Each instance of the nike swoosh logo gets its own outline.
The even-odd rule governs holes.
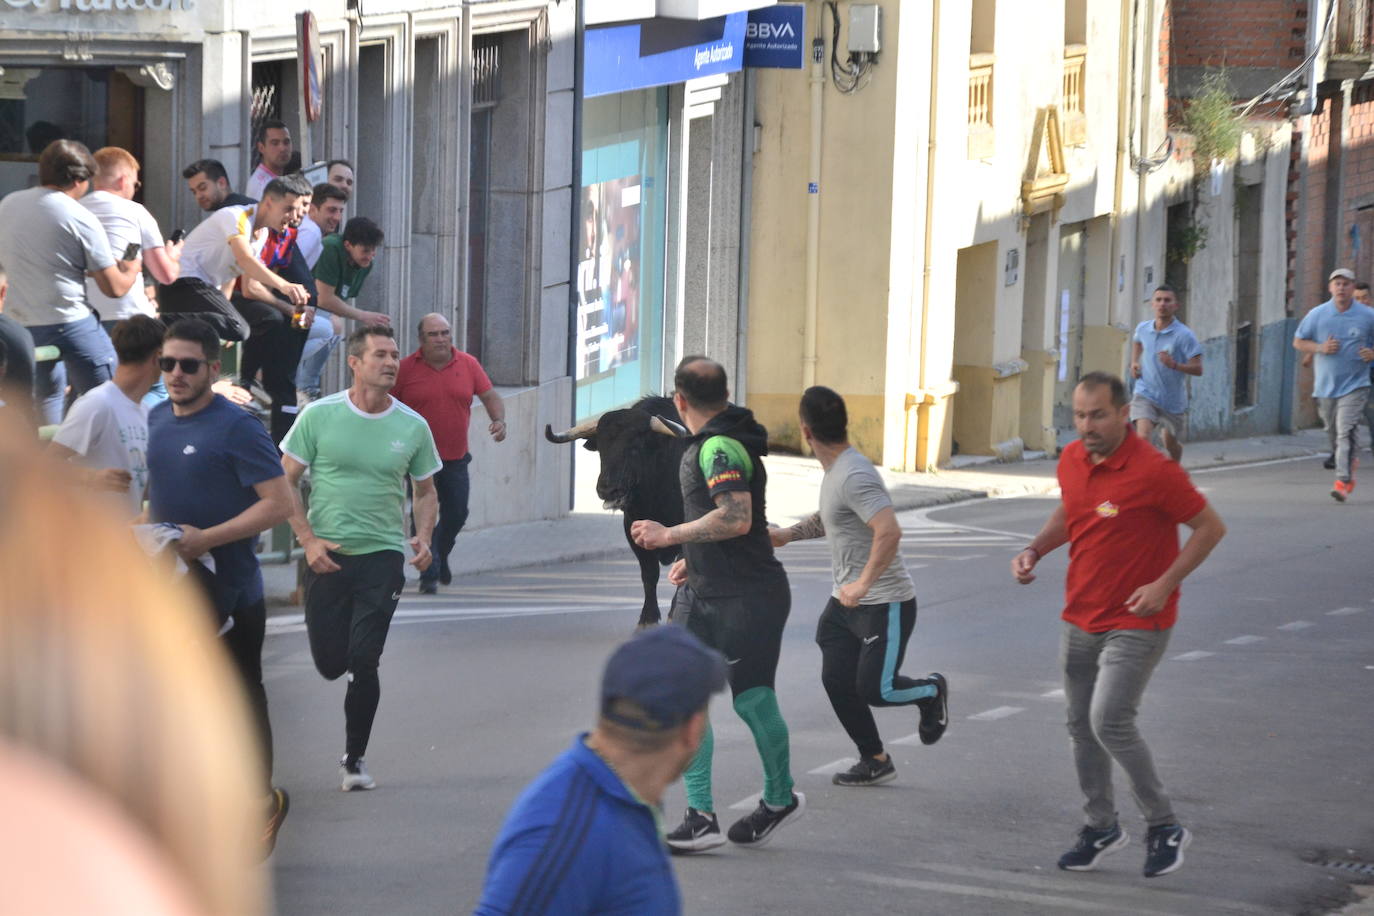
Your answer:
[[[398,600],[401,598],[402,594],[400,591],[398,591],[391,595],[391,600]]]
[[[727,664],[732,666],[736,664],[742,659],[737,658],[735,659],[727,659]]]
[[[1167,846],[1176,847],[1180,845],[1180,840],[1178,837],[1174,837],[1165,842]]]
[[[874,635],[863,639],[863,643],[866,645],[874,642],[881,637],[878,635]]]

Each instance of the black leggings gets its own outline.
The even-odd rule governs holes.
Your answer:
[[[862,756],[873,757],[883,752],[883,745],[870,707],[910,705],[936,695],[937,687],[928,679],[912,679],[898,674],[916,619],[915,598],[903,602],[847,608],[831,597],[818,621],[816,640],[822,651],[822,682],[837,716]]]
[[[239,606],[233,613],[233,625],[222,639],[240,676],[259,736],[265,776],[267,780],[266,794],[271,794],[271,778],[273,766],[273,737],[268,711],[268,704],[262,674],[262,649],[265,635],[266,601],[260,598],[255,602]]]
[[[404,583],[404,555],[390,550],[352,556],[332,552],[328,555],[342,569],[320,576],[307,568],[305,580],[305,616],[310,647],[317,670],[330,681],[347,673],[350,677],[345,699],[346,754],[353,758],[364,756],[380,698],[378,668],[388,632]]]

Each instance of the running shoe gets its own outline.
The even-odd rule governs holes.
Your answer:
[[[1354,481],[1344,481],[1337,479],[1333,484],[1331,492],[1331,496],[1339,502],[1344,502],[1349,496],[1354,488]]]
[[[917,701],[920,712],[920,722],[918,728],[918,735],[923,745],[933,745],[941,739],[948,725],[948,706],[949,686],[946,678],[941,673],[933,672],[927,676],[937,687],[937,696]]]
[[[1335,470],[1335,461],[1334,454],[1333,454],[1327,457],[1323,463],[1323,468],[1327,470]]]
[[[1117,823],[1110,827],[1099,829],[1086,826],[1080,830],[1077,843],[1073,848],[1063,854],[1058,861],[1058,867],[1065,870],[1084,871],[1094,870],[1101,858],[1126,846],[1129,841],[1128,835]]]
[[[1184,858],[1183,852],[1191,843],[1192,833],[1178,824],[1168,824],[1150,828],[1146,837],[1147,853],[1143,874],[1147,878],[1161,876],[1175,871],[1183,864]]]
[[[804,794],[793,791],[791,804],[780,810],[773,810],[761,799],[757,808],[731,826],[728,832],[730,841],[739,845],[750,847],[761,847],[769,841],[777,828],[785,824],[800,819],[805,809],[806,801]]]
[[[340,762],[341,787],[343,791],[370,790],[376,787],[375,781],[366,769],[363,758],[351,758],[345,755]]]
[[[855,787],[874,786],[890,782],[896,778],[895,767],[890,756],[887,760],[881,761],[872,757],[862,757],[848,771],[836,773],[832,776],[832,783],[841,786]]]
[[[263,840],[264,851],[263,855],[264,859],[271,855],[274,850],[279,831],[289,810],[290,802],[288,793],[283,789],[274,787],[268,801],[269,807],[269,815],[264,829]]]
[[[424,595],[433,595],[437,594],[437,580],[433,579],[423,578],[419,582],[418,593]]]
[[[666,843],[674,854],[691,854],[718,847],[725,843],[725,838],[721,833],[716,815],[712,813],[704,813],[688,806],[682,824],[666,835]]]
[[[440,566],[438,578],[439,584],[446,586],[451,585],[452,581],[452,576],[449,564],[446,557],[440,562]]]

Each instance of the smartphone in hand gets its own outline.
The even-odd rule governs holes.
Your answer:
[[[136,242],[130,242],[124,251],[122,256],[122,260],[127,261],[132,261],[137,258],[141,249],[141,245]]]
[[[186,234],[184,229],[178,228],[173,232],[168,241],[173,244],[182,241]]]

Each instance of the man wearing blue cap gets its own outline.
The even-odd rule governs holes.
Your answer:
[[[603,672],[599,720],[592,732],[583,734],[518,797],[494,844],[477,916],[504,914],[621,914],[643,916],[681,913],[681,898],[664,843],[659,813],[665,789],[679,778],[693,758],[704,733],[709,697],[726,686],[725,659],[682,627],[661,627],[641,632],[613,652]]]

